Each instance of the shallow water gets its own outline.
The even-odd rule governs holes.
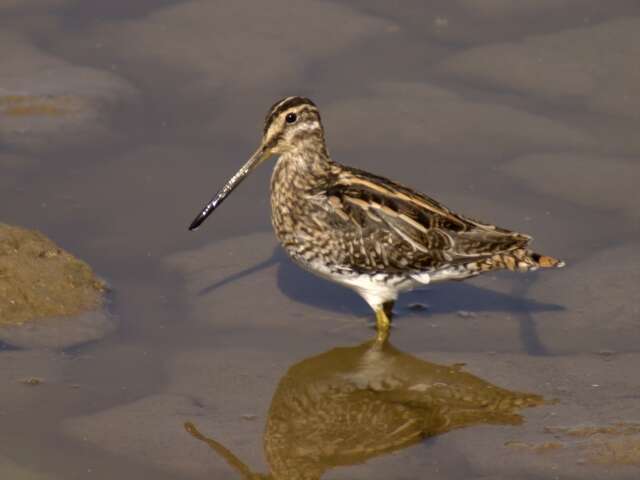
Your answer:
[[[38,229],[87,262],[113,287],[110,304],[118,329],[101,340],[57,350],[21,350],[0,342],[0,471],[17,478],[239,478],[224,461],[182,429],[191,420],[203,434],[222,443],[257,472],[269,472],[262,448],[269,407],[279,382],[292,365],[335,348],[358,346],[371,337],[369,308],[352,293],[315,278],[291,264],[277,246],[270,229],[268,194],[269,166],[252,175],[196,234],[185,230],[192,217],[256,147],[265,110],[279,97],[296,93],[312,97],[322,111],[330,153],[338,161],[385,175],[421,190],[463,213],[533,235],[537,251],[567,260],[567,269],[526,275],[499,274],[411,293],[400,300],[392,342],[401,352],[437,364],[467,363],[465,369],[492,385],[558,399],[558,403],[525,410],[523,426],[473,426],[434,437],[359,465],[334,468],[322,478],[546,478],[556,474],[577,478],[633,478],[640,456],[626,456],[610,445],[629,440],[631,453],[640,446],[637,436],[602,435],[579,442],[569,435],[545,433],[545,428],[632,423],[639,420],[637,367],[640,338],[638,154],[640,7],[630,1],[501,2],[406,2],[401,10],[380,2],[275,2],[264,12],[249,0],[223,6],[210,2],[52,0],[0,3],[0,95],[17,94],[76,101],[78,113],[18,115],[0,109],[0,222]],[[37,387],[20,383],[27,376],[44,379]]]

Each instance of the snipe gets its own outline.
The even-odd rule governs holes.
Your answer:
[[[379,335],[386,336],[390,324],[389,315],[398,294],[429,283],[452,279],[459,280],[497,269],[528,271],[544,267],[562,267],[564,263],[554,258],[535,253],[527,247],[532,237],[456,214],[431,198],[385,178],[333,162],[327,151],[319,111],[311,99],[300,97],[287,97],[274,104],[266,116],[262,140],[258,149],[194,219],[189,229],[195,230],[254,168],[273,155],[279,155],[271,180],[272,223],[280,243],[295,262],[312,272],[353,289],[363,297],[375,312]]]

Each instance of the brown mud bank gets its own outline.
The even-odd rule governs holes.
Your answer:
[[[33,346],[34,337],[40,337],[36,343],[51,346],[64,346],[70,342],[60,340],[60,328],[64,329],[66,324],[77,326],[82,323],[84,333],[73,342],[96,338],[96,331],[91,333],[86,330],[95,330],[96,323],[101,325],[100,330],[105,330],[105,315],[96,313],[102,310],[107,287],[104,281],[99,279],[88,264],[76,258],[39,232],[0,223],[0,339],[18,346]],[[48,340],[44,340],[43,331],[55,329],[58,340],[53,342],[50,331],[45,336]],[[43,328],[41,324],[49,326]]]

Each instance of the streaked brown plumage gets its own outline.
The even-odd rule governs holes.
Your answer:
[[[369,303],[376,313],[378,329],[384,334],[389,326],[388,314],[399,293],[431,282],[452,279],[459,280],[497,269],[524,271],[545,267],[564,266],[559,260],[535,253],[528,248],[531,237],[457,214],[431,198],[383,177],[333,162],[327,152],[322,124],[318,110],[311,100],[301,97],[288,97],[273,104],[266,117],[261,145],[251,158],[202,211],[189,228],[196,229],[250,171],[272,155],[279,155],[271,180],[272,221],[277,237],[289,255],[301,266],[319,275],[354,289]]]

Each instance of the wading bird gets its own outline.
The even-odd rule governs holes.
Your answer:
[[[528,248],[531,237],[457,214],[430,197],[382,177],[334,162],[327,152],[320,114],[315,104],[306,97],[287,97],[273,104],[266,117],[261,144],[252,156],[203,209],[188,228],[193,231],[210,215],[253,169],[273,155],[279,155],[271,179],[272,222],[277,236],[284,249],[297,264],[314,273],[355,290],[375,310],[378,335],[386,337],[390,324],[391,309],[399,294],[433,282],[464,279],[495,270],[529,271],[544,267],[562,267],[564,263],[554,258],[536,253]]]

